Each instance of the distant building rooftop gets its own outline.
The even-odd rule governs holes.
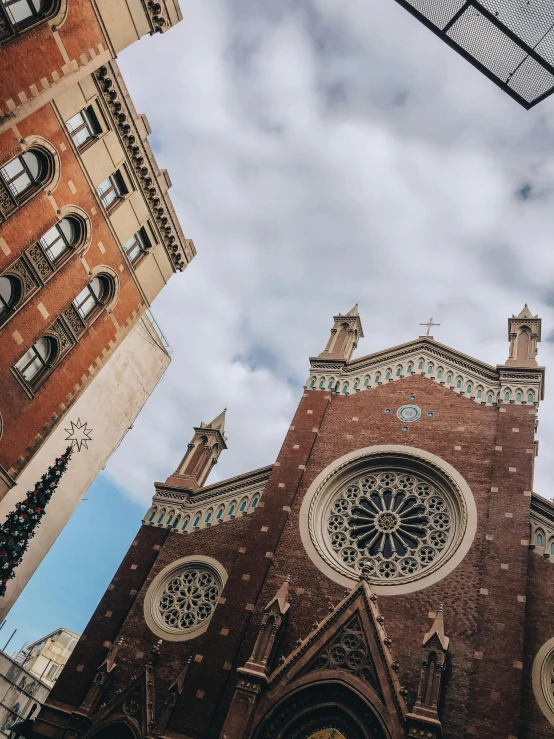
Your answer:
[[[529,109],[554,92],[554,0],[395,0],[525,108]]]

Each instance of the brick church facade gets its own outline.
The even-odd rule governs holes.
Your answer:
[[[526,308],[508,321],[510,347],[508,360],[496,368],[425,337],[357,359],[351,355],[363,333],[357,308],[336,317],[326,349],[311,361],[310,377],[275,463],[215,484],[205,484],[211,467],[226,448],[225,413],[196,429],[180,466],[164,483],[157,483],[153,504],[34,726],[34,737],[120,739],[163,737],[170,739],[399,739],[404,737],[530,739],[554,738],[554,567],[554,505],[532,493],[538,403],[543,396],[544,370],[535,361],[542,322]]]

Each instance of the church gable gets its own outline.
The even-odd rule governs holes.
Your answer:
[[[369,390],[416,375],[421,376],[481,405],[495,406],[503,403],[536,405],[543,397],[543,387],[544,371],[541,367],[491,366],[436,342],[431,337],[422,337],[414,341],[346,363],[326,360],[321,357],[311,359],[310,376],[306,384],[307,389],[323,391],[346,395]]]
[[[397,674],[399,667],[391,651],[392,641],[386,634],[384,619],[377,606],[377,598],[372,592],[368,582],[362,579],[334,610],[303,641],[284,663],[268,677],[268,686],[273,694],[278,693],[280,688],[302,678],[328,671],[337,674],[351,675],[370,688],[375,693],[390,715],[395,717],[401,723],[407,711],[404,696],[405,692],[400,685]]]
[[[369,684],[383,701],[383,696],[376,669],[366,637],[359,613],[356,613],[329,641],[321,651],[308,664],[300,674],[300,676],[321,670],[340,670],[351,674]]]

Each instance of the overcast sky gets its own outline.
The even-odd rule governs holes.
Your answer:
[[[137,110],[146,113],[154,133],[150,137],[160,166],[168,168],[173,185],[171,194],[185,234],[194,240],[199,254],[188,269],[174,277],[152,307],[174,350],[172,364],[135,425],[109,463],[104,478],[95,485],[12,612],[9,627],[19,626],[21,639],[37,637],[61,624],[81,631],[114,572],[153,494],[153,480],[164,480],[175,469],[198,422],[209,421],[227,406],[228,448],[210,477],[211,482],[273,462],[309,373],[308,357],[325,348],[334,314],[347,311],[358,301],[365,334],[356,357],[416,338],[430,315],[442,325],[433,332],[437,340],[494,365],[508,358],[507,317],[520,311],[526,301],[543,319],[543,341],[539,348],[540,363],[553,365],[554,309],[553,191],[554,183],[554,96],[527,113],[392,0],[274,0],[181,0],[184,21],[164,35],[144,39],[120,55],[119,63]],[[535,489],[550,498],[554,447],[553,400],[548,395],[539,413],[541,446]],[[45,591],[51,594],[48,619],[32,607]],[[65,598],[68,591],[86,578],[86,597]],[[110,507],[109,529],[97,530]]]

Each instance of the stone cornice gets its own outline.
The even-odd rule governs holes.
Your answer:
[[[153,500],[157,503],[162,502],[181,502],[194,507],[218,501],[221,497],[225,497],[257,487],[266,483],[274,466],[272,465],[257,469],[202,488],[197,491],[184,490],[174,486],[169,486],[164,483],[155,483],[156,493]]]
[[[102,92],[111,121],[113,130],[118,134],[151,215],[151,221],[175,271],[182,271],[197,253],[191,239],[185,239],[167,191],[169,183],[162,187],[160,180],[165,177],[164,172],[160,171],[146,137],[139,131],[138,122],[141,118],[135,111],[117,65],[113,60],[99,68],[95,75],[98,87]]]
[[[534,493],[531,494],[531,516],[534,518],[539,518],[549,523],[554,527],[554,503],[545,498]]]

